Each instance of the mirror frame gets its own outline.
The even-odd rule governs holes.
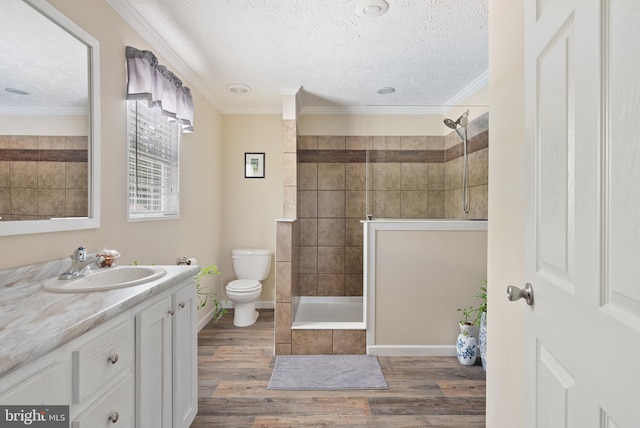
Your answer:
[[[0,236],[66,231],[99,228],[100,224],[100,100],[99,91],[100,87],[99,70],[99,42],[92,36],[54,7],[45,0],[22,0],[27,4],[59,26],[63,30],[87,46],[88,58],[89,100],[90,111],[88,115],[90,131],[88,137],[89,142],[88,147],[88,217],[39,220],[9,221],[0,221]]]

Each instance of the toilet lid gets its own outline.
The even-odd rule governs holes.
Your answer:
[[[251,292],[257,290],[261,288],[261,283],[256,280],[234,280],[229,283],[226,288],[227,290],[235,292]]]

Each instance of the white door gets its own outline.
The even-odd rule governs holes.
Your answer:
[[[526,411],[527,427],[545,428],[564,427],[588,428],[593,427],[624,428],[640,427],[640,0],[525,0],[525,43],[527,166],[526,278],[534,288],[534,305],[526,307],[526,339],[524,368],[527,393]]]

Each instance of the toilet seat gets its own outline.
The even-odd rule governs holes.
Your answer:
[[[262,286],[260,282],[256,280],[251,280],[243,279],[245,280],[236,280],[232,281],[226,286],[226,290],[237,293],[248,293],[253,292],[259,290]]]

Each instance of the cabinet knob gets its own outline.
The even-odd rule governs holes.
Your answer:
[[[112,412],[108,419],[110,421],[113,423],[116,423],[118,421],[119,417],[119,413],[114,411],[115,412]]]
[[[117,353],[113,353],[108,359],[112,364],[116,364],[119,358],[119,357]]]
[[[174,315],[175,311],[174,309],[170,309],[168,312],[169,315]]]
[[[186,307],[185,306],[185,302],[181,302],[180,304],[179,302],[179,307],[182,308]]]

